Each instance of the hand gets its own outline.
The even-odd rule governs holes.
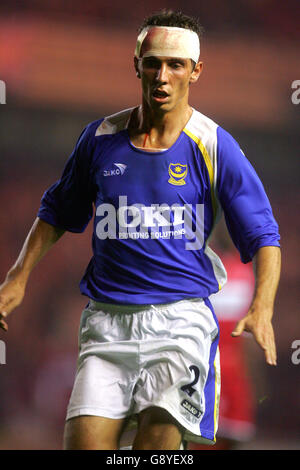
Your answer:
[[[8,326],[5,320],[10,313],[14,309],[22,302],[24,295],[25,289],[22,284],[14,279],[12,280],[6,280],[0,287],[0,326],[4,331],[8,331]]]
[[[251,312],[249,313],[243,318],[238,322],[232,334],[233,337],[237,337],[241,335],[243,331],[252,333],[256,341],[260,347],[264,350],[265,354],[266,362],[271,365],[277,365],[276,358],[276,350],[274,334],[273,327],[270,319],[272,315],[268,315],[268,318],[260,316],[256,314]]]

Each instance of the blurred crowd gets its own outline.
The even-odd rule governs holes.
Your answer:
[[[54,18],[72,19],[72,21],[109,23],[112,27],[117,26],[121,28],[138,27],[142,18],[151,13],[164,8],[176,10],[183,10],[187,14],[197,15],[200,20],[205,19],[205,29],[211,32],[223,33],[233,29],[237,32],[241,32],[262,34],[280,38],[291,39],[299,36],[297,13],[299,6],[298,0],[290,0],[286,3],[279,0],[231,0],[227,2],[220,0],[215,0],[208,2],[200,2],[196,0],[191,0],[183,5],[182,0],[165,0],[162,4],[161,0],[152,0],[150,4],[144,1],[138,2],[131,0],[124,2],[120,0],[111,1],[107,0],[91,0],[87,2],[80,0],[65,1],[57,0],[27,0],[23,1],[15,0],[4,0],[0,5],[0,13],[29,14],[39,14]]]

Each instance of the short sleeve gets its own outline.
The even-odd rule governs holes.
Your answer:
[[[240,254],[242,262],[246,263],[251,261],[258,249],[264,246],[280,246],[279,242],[280,238],[278,225],[274,217],[270,203],[262,183],[254,169],[240,148],[238,144],[231,135],[221,128],[217,129],[217,156],[218,168],[217,187],[219,200],[223,209],[226,223],[232,239]]]
[[[81,134],[77,142],[73,151],[68,159],[63,171],[61,178],[48,189],[43,195],[38,213],[38,217],[51,225],[59,227],[67,231],[80,233],[84,231],[93,215],[93,201],[94,197],[92,171],[93,146],[90,126],[87,126]]]

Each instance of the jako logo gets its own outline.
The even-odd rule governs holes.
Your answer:
[[[104,170],[103,175],[104,176],[108,176],[123,175],[127,167],[127,165],[120,163],[114,163],[114,165],[118,168],[109,170]]]

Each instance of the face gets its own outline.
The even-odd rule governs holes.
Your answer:
[[[188,101],[189,88],[190,84],[196,82],[199,77],[202,70],[202,63],[198,62],[194,68],[191,60],[187,59],[166,57],[147,57],[140,59],[135,58],[135,66],[138,77],[141,78],[143,101],[154,111],[169,112],[181,104],[185,105]]]

